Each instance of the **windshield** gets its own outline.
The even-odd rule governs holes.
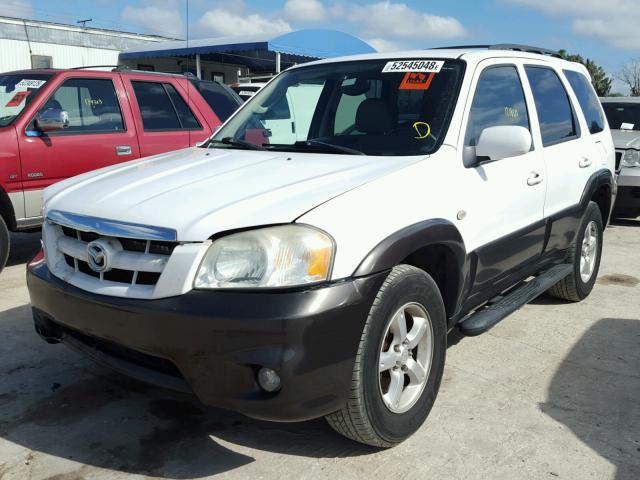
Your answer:
[[[0,128],[9,125],[35,97],[38,90],[53,76],[49,74],[32,73],[26,72],[21,74],[0,75]]]
[[[640,131],[640,103],[634,103],[618,102],[620,103],[604,102],[603,106],[606,116],[611,129],[633,130]]]
[[[215,135],[207,146],[226,148],[253,148],[270,150],[324,152],[351,154],[402,156],[431,154],[437,149],[445,134],[458,93],[463,64],[458,60],[389,60],[359,61],[324,64],[293,69],[283,73],[262,89],[224,126]]]

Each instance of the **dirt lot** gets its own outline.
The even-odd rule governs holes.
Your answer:
[[[333,480],[357,478],[508,479],[640,479],[640,221],[614,224],[606,233],[604,256],[599,280],[591,297],[579,304],[565,304],[542,296],[482,336],[467,339],[451,334],[444,382],[431,416],[421,430],[403,445],[388,451],[375,451],[339,437],[321,420],[298,424],[269,424],[219,410],[206,410],[189,398],[135,383],[103,369],[62,346],[46,345],[33,331],[24,279],[24,263],[38,245],[38,235],[17,235],[10,265],[0,277],[0,479],[70,480],[138,478],[202,478],[212,476],[237,479],[328,478]]]

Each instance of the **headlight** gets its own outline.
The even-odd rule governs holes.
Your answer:
[[[284,287],[308,284],[323,281],[329,278],[334,252],[334,242],[326,233],[310,227],[298,225],[284,225],[253,230],[229,235],[214,241],[207,252],[201,264],[194,283],[195,288],[210,289],[231,288]]]
[[[640,167],[640,151],[631,149],[625,151],[623,155],[621,163],[623,167]]]

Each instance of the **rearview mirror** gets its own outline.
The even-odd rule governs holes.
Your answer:
[[[69,126],[69,120],[68,113],[63,110],[55,108],[49,108],[37,114],[35,121],[35,127],[41,132],[47,132],[63,130]]]
[[[532,138],[528,129],[520,126],[509,125],[507,126],[497,126],[485,128],[481,133],[479,137],[475,148],[476,158],[480,161],[487,158],[492,161],[522,155],[530,151],[532,143]]]

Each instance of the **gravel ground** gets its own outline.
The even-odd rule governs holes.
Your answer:
[[[640,222],[628,221],[615,224],[605,233],[605,250],[599,279],[593,294],[581,304],[567,304],[542,296],[478,338],[464,338],[451,333],[443,385],[429,420],[410,440],[387,452],[370,449],[339,437],[321,420],[296,424],[275,424],[251,420],[235,413],[205,409],[190,398],[133,382],[110,372],[60,345],[46,345],[33,331],[24,279],[24,264],[39,245],[38,234],[16,235],[9,266],[0,276],[0,393],[0,480],[46,479],[64,480],[152,478],[182,479],[214,477],[237,479],[324,478],[337,479],[374,478],[493,479],[640,479]]]

